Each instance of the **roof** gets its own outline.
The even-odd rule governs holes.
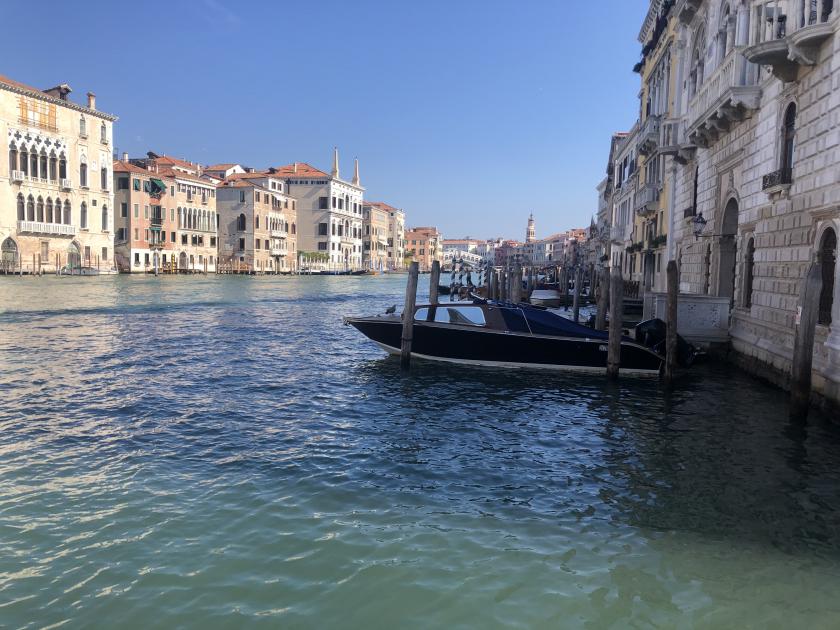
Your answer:
[[[99,116],[110,121],[114,121],[118,118],[111,114],[90,108],[68,100],[63,100],[59,98],[49,95],[45,91],[14,80],[0,74],[0,85],[4,85],[12,90],[64,106],[80,111]]]
[[[161,155],[159,157],[153,158],[159,166],[163,165],[176,166],[193,170],[199,170],[199,165],[191,163],[187,161],[169,156]]]
[[[383,202],[366,201],[362,203],[365,206],[373,206],[386,211],[397,211],[402,212],[402,210]]]
[[[286,178],[294,177],[301,178],[325,178],[329,179],[330,175],[306,163],[300,162],[282,166],[274,167],[273,172],[266,171],[265,175],[275,175],[279,177]]]
[[[212,183],[197,176],[195,176],[169,168],[160,169],[159,167],[158,174],[160,176],[171,177],[173,178],[187,180],[204,185],[204,186],[213,187]]]
[[[270,192],[268,189],[256,183],[243,180],[240,179],[234,180],[229,179],[224,181],[217,184],[217,188],[253,188],[265,191]]]
[[[237,166],[241,166],[237,163],[221,163],[223,164],[218,164],[206,167],[204,170],[207,171],[224,171]]]
[[[136,173],[145,175],[149,176],[154,174],[147,170],[133,164],[119,160],[113,160],[113,172],[125,172]]]

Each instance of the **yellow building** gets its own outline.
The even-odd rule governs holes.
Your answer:
[[[0,136],[7,161],[0,168],[0,243],[2,247],[0,271],[53,272],[58,268],[78,270],[84,266],[106,272],[114,270],[113,242],[112,141],[114,116],[96,110],[95,94],[88,92],[86,106],[69,101],[70,87],[64,84],[45,90],[40,90],[0,76]]]

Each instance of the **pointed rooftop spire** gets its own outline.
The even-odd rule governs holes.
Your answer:
[[[338,179],[339,177],[339,156],[337,147],[334,147],[334,151],[333,164],[331,174],[332,177]]]
[[[354,174],[352,184],[356,186],[360,186],[359,166],[359,162],[358,158],[354,158]]]

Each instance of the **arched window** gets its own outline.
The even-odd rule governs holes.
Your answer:
[[[246,218],[244,214],[245,213],[241,213],[238,218],[237,223],[237,231],[245,231],[246,229]]]
[[[85,137],[87,136],[86,125],[86,121],[84,116],[80,117],[79,129],[79,133],[81,137]]]
[[[40,165],[39,172],[42,179],[48,179],[48,158],[46,152],[42,150],[40,157]]]
[[[255,218],[255,229],[259,229],[260,227],[260,219],[259,215],[256,215]]]
[[[291,232],[293,235],[296,234],[296,224],[293,222],[291,225]]]
[[[58,176],[58,163],[57,158],[54,151],[52,152],[49,159],[49,179],[52,181],[56,181]]]
[[[14,145],[11,145],[9,151],[9,174],[11,175],[12,171],[18,170],[18,164],[17,151]]]
[[[39,196],[37,199],[36,212],[36,221],[43,223],[44,221],[44,203],[43,198]]]
[[[182,208],[178,206],[177,211],[177,226],[179,229],[183,228]]]
[[[25,147],[21,147],[20,151],[19,164],[19,168],[26,176],[29,172],[28,163],[28,153]]]
[[[59,178],[63,179],[67,178],[67,163],[64,155],[59,155]]]
[[[23,195],[19,193],[17,197],[17,218],[21,221],[26,220],[25,211],[25,203]]]
[[[723,61],[727,55],[733,48],[735,36],[735,20],[731,13],[729,5],[723,6],[718,39],[719,48],[718,57],[719,63]]]
[[[108,231],[108,210],[107,205],[103,205],[101,212],[101,227],[102,231]]]
[[[72,225],[72,213],[71,206],[69,200],[65,200],[63,210],[63,214],[64,218],[63,223],[67,225]]]
[[[691,64],[689,74],[689,98],[694,97],[703,83],[704,79],[705,47],[705,28],[701,27],[696,33],[691,56]]]
[[[100,170],[101,188],[103,190],[108,190],[108,174],[107,167],[103,166]]]
[[[53,208],[53,204],[52,200],[49,196],[46,201],[46,210],[45,223],[54,223]]]
[[[833,305],[834,283],[836,262],[837,244],[837,237],[835,231],[829,227],[824,233],[821,240],[818,260],[819,260],[822,271],[822,287],[820,297],[819,306],[818,323],[828,325],[832,323],[832,317],[831,313]]]
[[[54,203],[54,213],[53,215],[54,223],[58,224],[62,224],[62,205],[61,201],[58,197]]]
[[[86,160],[83,155],[80,165],[80,178],[79,183],[81,187],[87,187],[88,183],[87,182],[87,165]]]
[[[38,154],[34,149],[30,154],[30,175],[32,178],[36,178],[39,176],[38,169]]]
[[[27,199],[27,221],[35,221],[35,204],[33,196],[29,195]]]
[[[88,227],[87,214],[87,207],[86,202],[82,202],[81,206],[80,215],[80,228],[85,229]]]
[[[785,112],[782,133],[781,168],[783,172],[784,182],[790,182],[791,180],[793,163],[794,159],[794,145],[796,121],[796,103],[791,103],[787,108]]]
[[[754,237],[750,237],[747,243],[745,258],[744,285],[744,298],[743,303],[746,308],[750,308],[752,304],[752,299],[754,275],[754,268],[755,242]]]
[[[104,121],[101,125],[100,130],[100,138],[102,143],[107,143],[107,130]]]

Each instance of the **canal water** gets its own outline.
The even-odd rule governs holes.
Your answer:
[[[68,627],[171,628],[287,627],[292,628],[500,627],[837,628],[840,614],[840,430],[818,415],[804,428],[787,423],[785,395],[724,366],[700,366],[668,397],[655,381],[623,380],[614,386],[599,378],[417,364],[403,377],[396,363],[340,321],[343,315],[379,312],[403,299],[405,277],[0,278],[0,626],[12,628]]]

